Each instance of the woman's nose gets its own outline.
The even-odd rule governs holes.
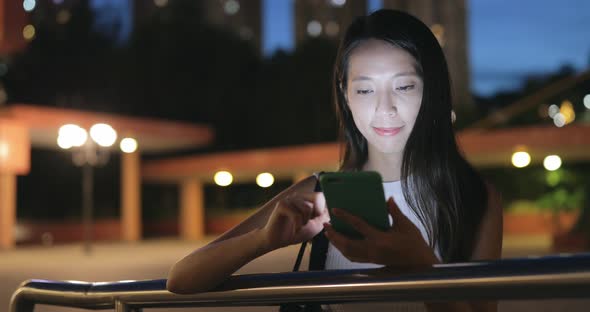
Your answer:
[[[397,106],[392,96],[387,95],[383,95],[378,97],[378,101],[376,109],[378,113],[385,114],[390,116],[394,116],[397,115]]]

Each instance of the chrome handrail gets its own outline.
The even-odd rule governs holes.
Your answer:
[[[438,265],[430,269],[418,271],[404,271],[388,269],[366,269],[235,275],[216,288],[207,292],[189,295],[179,295],[168,292],[165,287],[166,280],[147,280],[143,281],[95,283],[37,280],[26,281],[14,292],[10,305],[10,312],[33,312],[35,304],[44,304],[91,309],[114,309],[121,312],[144,308],[157,307],[275,305],[287,302],[299,303],[303,302],[314,303],[385,301],[443,301],[470,300],[586,298],[590,297],[590,254],[585,254],[536,258],[510,259],[485,262],[473,262]]]

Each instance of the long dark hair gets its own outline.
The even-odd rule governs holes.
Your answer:
[[[350,110],[346,102],[347,76],[349,57],[356,47],[369,39],[383,40],[410,53],[417,61],[417,69],[423,80],[424,87],[421,106],[415,124],[404,148],[401,175],[403,194],[408,204],[425,227],[430,239],[430,245],[439,249],[441,256],[445,262],[468,260],[473,252],[476,232],[486,207],[488,193],[485,184],[479,175],[460,153],[456,141],[451,119],[452,104],[450,79],[446,61],[441,47],[429,28],[416,18],[404,12],[392,10],[379,10],[370,15],[357,18],[348,28],[340,44],[334,70],[333,88],[336,110],[339,120],[340,136],[343,141],[340,170],[347,171],[357,171],[362,169],[368,158],[368,150],[367,141],[356,127]]]

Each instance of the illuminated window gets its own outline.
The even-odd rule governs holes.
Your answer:
[[[326,24],[326,34],[333,37],[337,36],[340,30],[339,24],[333,21],[331,21]]]
[[[154,4],[159,7],[163,7],[167,5],[168,4],[168,0],[154,0]]]
[[[240,9],[240,5],[238,1],[234,0],[227,0],[224,5],[224,9],[225,13],[229,15],[233,15],[237,13]]]
[[[312,20],[314,21],[309,22],[307,26],[307,31],[310,36],[314,37],[318,37],[322,32],[322,26],[318,21]]]
[[[58,24],[65,24],[70,20],[71,16],[70,12],[67,10],[63,9],[59,11],[56,17],[56,20]]]
[[[330,4],[335,7],[341,7],[345,5],[346,4],[346,0],[330,0]]]

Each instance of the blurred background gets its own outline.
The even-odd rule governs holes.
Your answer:
[[[169,265],[196,245],[233,226],[278,192],[315,171],[336,169],[338,164],[337,128],[331,95],[331,73],[339,38],[353,18],[381,8],[396,8],[416,15],[430,27],[444,50],[451,71],[458,140],[466,156],[502,194],[504,205],[504,257],[589,250],[590,235],[590,2],[583,0],[444,0],[198,0],[0,0],[0,257],[31,251],[11,265],[63,252],[66,258],[83,252],[71,248],[85,241],[86,256],[101,259],[99,250],[120,253],[143,241],[142,251],[168,254],[158,270],[138,277],[162,277]],[[113,274],[102,278],[121,279],[125,276]],[[106,124],[95,132],[90,128],[95,124]],[[93,254],[90,243],[100,243]]]

